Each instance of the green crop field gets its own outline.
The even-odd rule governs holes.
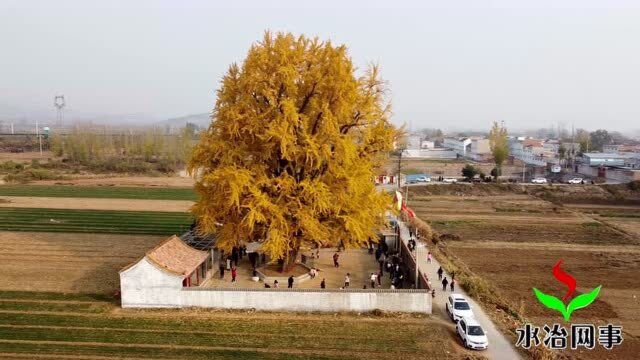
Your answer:
[[[65,232],[100,233],[165,235],[176,234],[183,232],[188,229],[192,221],[190,214],[178,212],[124,211],[88,210],[55,209],[37,208],[6,208],[0,207],[0,230],[7,231]]]
[[[129,187],[89,186],[54,185],[2,185],[0,188],[0,196],[18,196],[41,197],[61,197],[84,198],[111,198],[134,199],[173,200],[196,200],[197,196],[192,188],[153,188]]]
[[[465,358],[447,343],[454,342],[453,336],[443,323],[419,316],[382,316],[347,314],[325,314],[267,313],[239,311],[191,310],[117,310],[118,305],[103,295],[78,295],[0,291],[0,355],[30,358],[40,354],[51,354],[62,358],[70,356],[86,357],[213,359],[389,359],[394,358],[413,359],[424,358],[425,353],[434,358],[449,359]]]

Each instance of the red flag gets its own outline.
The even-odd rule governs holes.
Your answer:
[[[409,216],[411,218],[415,218],[415,213],[411,209],[406,206],[406,203],[403,202],[402,207],[402,211],[406,212]]]

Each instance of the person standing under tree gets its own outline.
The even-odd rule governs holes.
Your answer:
[[[450,285],[451,292],[454,292],[455,290],[455,285],[456,281],[452,278]]]
[[[442,267],[439,267],[438,271],[437,272],[439,280],[441,280],[442,279],[443,271]]]
[[[293,276],[291,275],[288,279],[288,288],[293,288],[294,280]]]
[[[239,248],[235,246],[232,248],[231,259],[233,266],[237,266],[238,265],[239,255]]]
[[[383,253],[382,252],[379,259],[378,259],[380,270],[381,271],[383,271],[385,262],[386,262],[386,255]]]
[[[448,281],[446,277],[444,277],[442,281],[443,289],[444,292],[446,292],[448,283]]]
[[[223,279],[224,277],[225,267],[223,263],[220,263],[219,267],[220,279]]]
[[[345,277],[344,284],[344,288],[348,288],[350,284],[350,273],[347,273]]]
[[[231,270],[232,282],[233,283],[237,282],[236,281],[237,271],[237,269],[234,265]]]
[[[334,267],[338,268],[339,267],[339,263],[338,261],[339,259],[339,255],[337,251],[336,253],[334,253],[333,257]]]

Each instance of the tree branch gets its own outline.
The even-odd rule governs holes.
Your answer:
[[[340,129],[340,133],[344,135],[345,134],[347,134],[350,129],[356,126],[360,125],[359,122],[360,118],[361,120],[362,115],[360,111],[358,111],[354,117],[354,122],[352,123],[346,124],[341,126]]]
[[[318,126],[323,114],[322,110],[321,112],[319,112],[317,116],[311,131],[311,134],[314,135],[316,134]]]
[[[302,104],[298,111],[298,113],[303,113],[307,106],[311,98],[311,97],[315,95],[315,89],[317,85],[317,81],[316,83],[314,83],[310,92],[306,95],[305,96]]]

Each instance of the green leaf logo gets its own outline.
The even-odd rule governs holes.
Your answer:
[[[535,288],[533,288],[534,293],[539,301],[548,308],[558,311],[562,314],[565,321],[569,321],[571,314],[576,310],[590,305],[597,297],[601,289],[602,285],[600,285],[588,293],[583,294],[576,297],[565,307],[564,303],[561,300],[554,296],[546,294]]]

